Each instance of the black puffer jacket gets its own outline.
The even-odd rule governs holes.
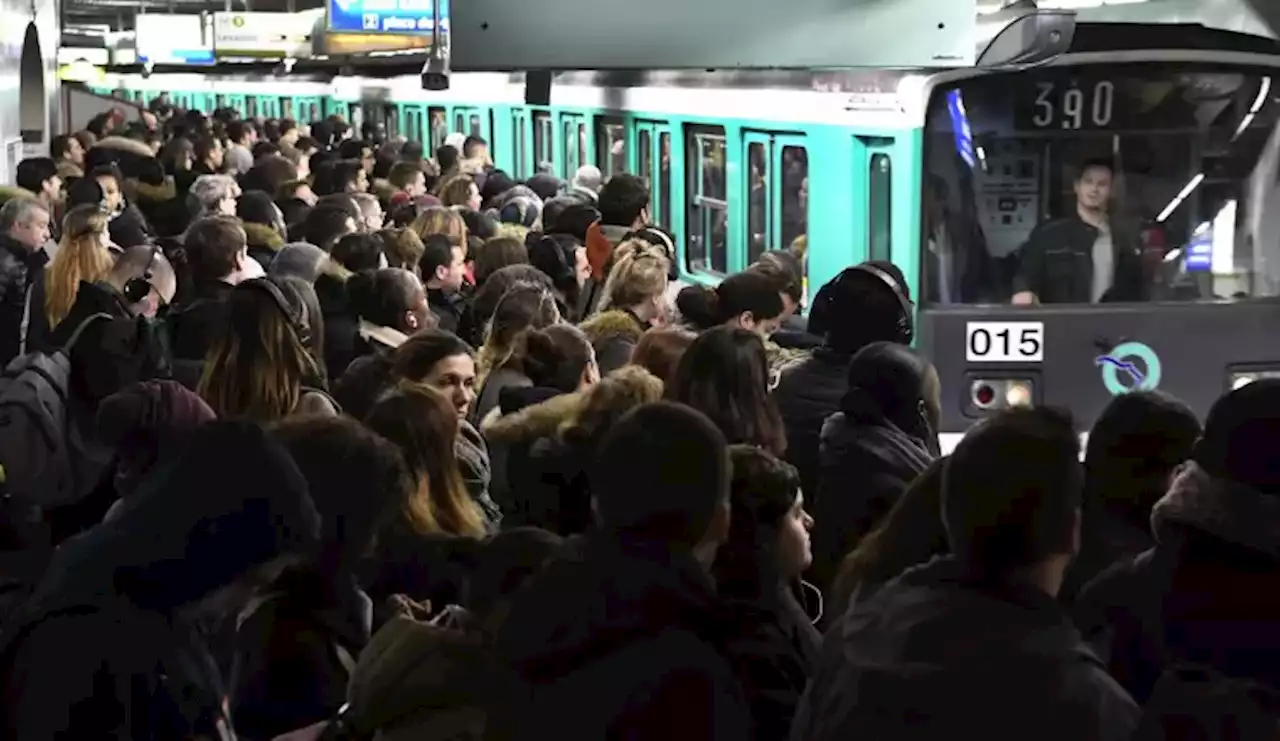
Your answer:
[[[37,280],[43,279],[44,269],[49,257],[42,249],[33,251],[6,235],[0,235],[0,366],[4,366],[21,354],[23,342],[23,320],[31,287]]]
[[[910,570],[846,613],[826,635],[811,684],[797,714],[791,738],[795,741],[842,741],[846,739],[876,739],[880,741],[934,741],[947,738],[1034,739],[1045,741],[1128,741],[1138,720],[1138,708],[1083,642],[1078,632],[1050,595],[1031,587],[991,584],[969,577],[952,559],[944,558]]]
[[[5,625],[0,650],[0,736],[17,741],[60,738],[234,739],[225,707],[222,677],[201,633],[192,621],[191,606],[283,555],[309,553],[319,544],[319,518],[307,493],[307,484],[287,452],[256,425],[216,422],[199,430],[184,458],[150,478],[115,518],[62,545],[31,600]]]
[[[1076,602],[1077,622],[1095,644],[1109,648],[1111,672],[1141,702],[1145,702],[1163,671],[1180,662],[1205,666],[1234,678],[1253,680],[1280,690],[1280,587],[1280,499],[1241,485],[1214,479],[1194,464],[1188,464],[1163,500],[1153,509],[1152,524],[1158,545],[1130,561],[1122,561],[1085,588]]]

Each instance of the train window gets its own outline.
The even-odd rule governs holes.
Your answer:
[[[247,96],[245,102],[246,117],[254,117],[258,115],[258,102],[256,96]]]
[[[654,180],[652,149],[652,137],[649,129],[642,129],[637,132],[637,174],[651,184]]]
[[[481,118],[479,114],[474,113],[470,115],[469,122],[469,132],[470,136],[481,137],[483,136]]]
[[[448,135],[448,119],[447,114],[444,108],[437,107],[433,107],[428,109],[430,125],[430,146],[433,151],[443,145]]]
[[[658,186],[660,211],[658,217],[660,223],[669,223],[672,214],[671,205],[671,134],[664,130],[659,136],[660,149]]]
[[[308,105],[308,122],[314,122],[320,120],[319,105],[315,102],[310,102]]]
[[[877,153],[870,158],[869,189],[869,232],[870,260],[891,260],[891,163],[889,154]]]
[[[215,107],[220,108],[225,107],[226,103],[226,99],[224,95],[220,94],[215,94]]]
[[[807,151],[803,146],[786,146],[782,148],[781,187],[781,242],[775,246],[782,249],[790,248],[797,238],[807,233],[808,185],[808,174]]]
[[[579,167],[588,163],[588,157],[589,145],[587,125],[580,121],[577,126],[578,152],[578,165]]]
[[[748,214],[748,263],[753,263],[768,248],[770,239],[770,217],[772,213],[770,200],[769,159],[766,142],[755,141],[749,143],[747,148],[748,154],[747,200]]]
[[[626,135],[625,125],[619,121],[607,119],[597,119],[597,164],[606,178],[627,170]]]
[[[726,141],[723,127],[703,126],[690,126],[686,136],[686,156],[689,192],[687,222],[686,269],[692,272],[709,272],[723,274],[728,272],[728,225],[725,170],[726,154]]]
[[[536,111],[533,115],[534,128],[533,132],[534,140],[533,144],[534,152],[535,168],[537,172],[554,173],[554,163],[552,150],[553,132],[551,117],[549,113]]]
[[[460,111],[455,113],[453,132],[465,132],[466,118],[465,114]]]
[[[281,113],[282,117],[292,119],[294,116],[294,102],[291,98],[285,97],[281,99],[282,109]]]

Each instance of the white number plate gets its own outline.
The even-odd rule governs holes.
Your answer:
[[[1042,322],[967,322],[966,327],[966,362],[1043,362],[1044,352],[1044,326]]]

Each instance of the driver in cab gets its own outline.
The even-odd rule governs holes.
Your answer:
[[[1064,303],[1088,304],[1109,301],[1140,301],[1145,297],[1139,235],[1115,227],[1109,212],[1115,170],[1109,161],[1091,160],[1083,165],[1075,182],[1076,209],[1074,214],[1037,225],[1020,250],[1020,264],[1014,280],[1013,304]]]

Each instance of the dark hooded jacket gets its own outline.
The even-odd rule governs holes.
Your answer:
[[[1195,464],[1187,464],[1166,496],[1152,510],[1152,526],[1157,545],[1133,559],[1120,562],[1086,587],[1077,600],[1076,621],[1096,645],[1109,648],[1111,673],[1141,702],[1146,702],[1162,672],[1176,664],[1197,664],[1234,678],[1252,680],[1280,690],[1280,510],[1280,499],[1242,485],[1213,478]]]
[[[584,541],[581,551],[552,563],[516,597],[496,638],[496,651],[520,678],[524,690],[503,698],[501,712],[489,714],[509,725],[497,736],[511,740],[556,738],[560,741],[615,739],[680,741],[750,738],[750,717],[740,685],[722,651],[727,619],[710,578],[687,550],[597,534]]]
[[[605,375],[629,363],[634,350],[647,327],[631,311],[619,310],[608,310],[594,316],[582,323],[582,329],[592,344],[597,356],[597,362],[601,375]]]
[[[346,687],[356,659],[370,639],[374,605],[351,578],[334,580],[308,568],[298,568],[283,575],[269,590],[242,612],[237,621],[235,659],[231,671],[230,688],[237,733],[242,739],[268,739],[331,717],[346,700]]]
[[[269,226],[243,220],[242,224],[245,230],[247,238],[248,253],[264,270],[268,269],[275,256],[283,247],[285,243],[284,238]]]
[[[797,714],[791,738],[795,741],[830,741],[873,738],[879,741],[934,741],[941,738],[1034,739],[1045,741],[1128,741],[1138,720],[1138,709],[1089,648],[1053,598],[1038,589],[985,582],[971,578],[953,559],[942,558],[908,571],[867,600],[858,602],[827,632],[811,684]]]
[[[234,286],[223,281],[200,281],[193,284],[190,294],[173,307],[165,321],[171,355],[174,362],[174,377],[189,389],[196,390],[203,368],[204,361],[216,340],[222,333],[229,316],[229,299]]]
[[[815,522],[812,540],[814,560],[808,578],[824,590],[832,583],[842,558],[882,520],[910,484],[926,469],[933,459],[927,442],[908,433],[878,413],[850,409],[832,415],[823,427],[821,436],[819,481],[811,509]]]
[[[482,424],[481,431],[488,445],[493,473],[489,491],[503,514],[506,526],[539,524],[528,521],[528,507],[522,496],[532,479],[531,456],[533,448],[540,440],[554,436],[560,425],[576,407],[581,397],[576,394],[565,394],[554,388],[528,386],[502,389],[498,409],[491,412]]]
[[[63,545],[33,596],[6,625],[0,655],[4,739],[102,738],[161,739],[232,738],[222,678],[198,628],[184,610],[283,555],[310,552],[318,542],[319,518],[307,494],[307,484],[285,449],[255,425],[215,422],[198,432],[187,455],[155,474],[116,518]]]
[[[803,491],[816,492],[818,488],[820,435],[826,419],[839,410],[840,401],[846,392],[850,356],[820,346],[809,357],[787,367],[781,374],[778,386],[773,392],[787,436],[786,460],[800,472]]]

